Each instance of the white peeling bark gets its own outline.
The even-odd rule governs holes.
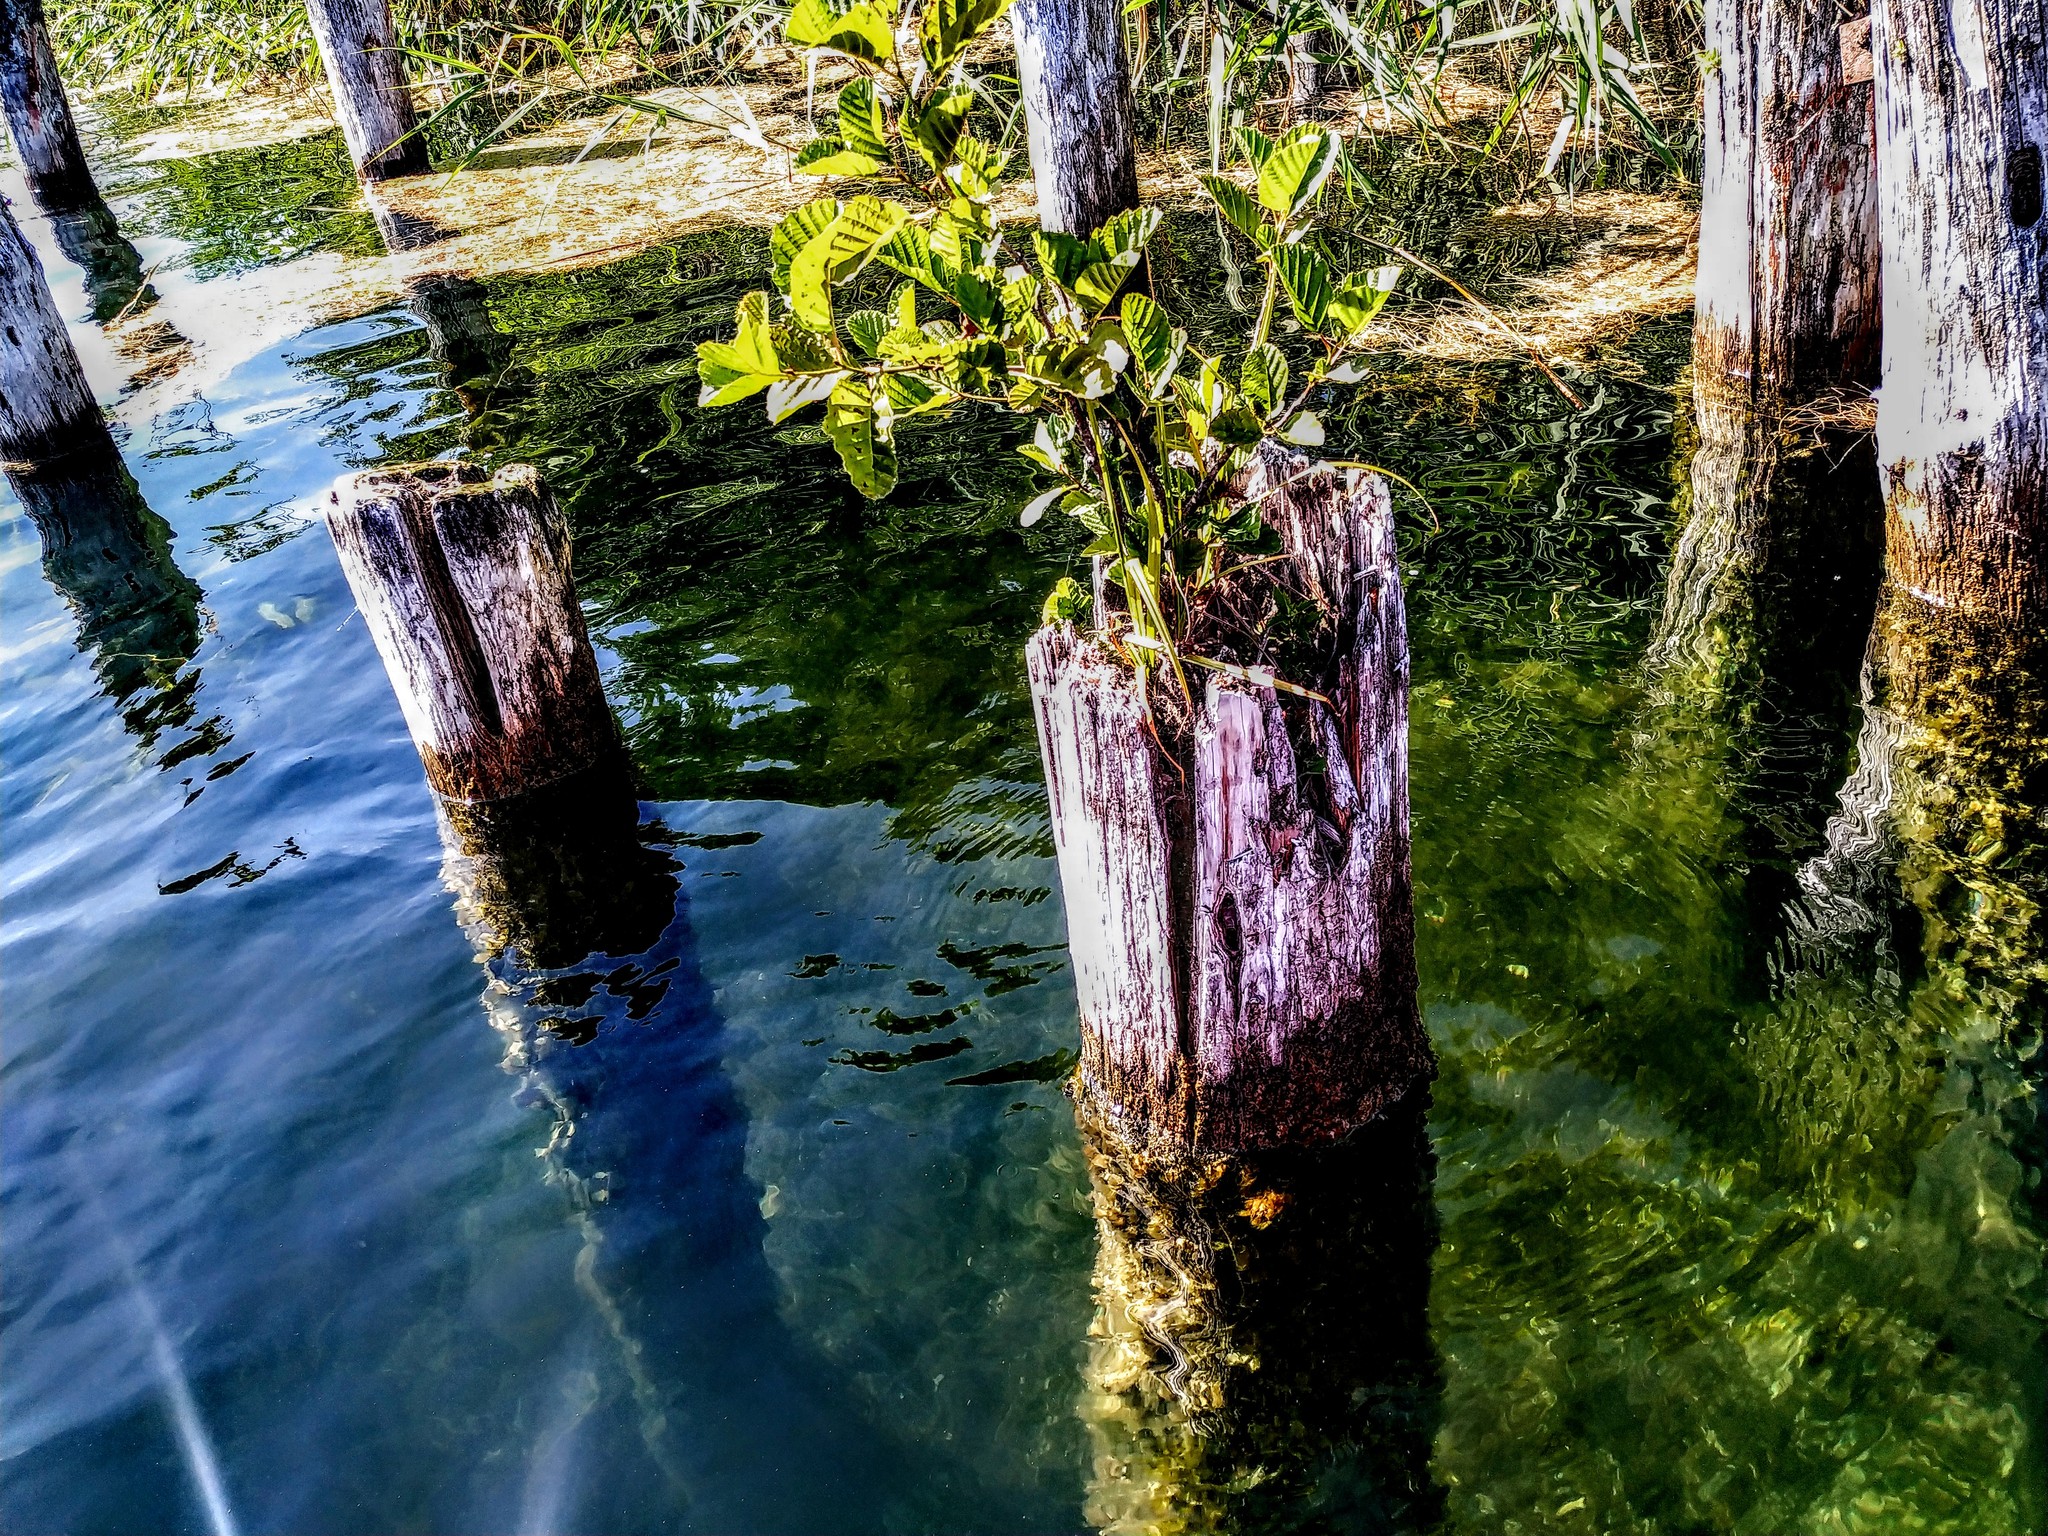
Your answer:
[[[397,48],[396,34],[387,0],[308,0],[307,9],[324,67],[333,92],[335,110],[358,175],[367,181],[425,173],[429,168],[423,139],[413,135],[417,123],[404,58]]]
[[[1378,478],[1330,469],[1267,443],[1236,490],[1279,530],[1304,584],[1340,616],[1332,711],[1311,700],[1284,708],[1273,689],[1225,679],[1210,684],[1193,724],[1192,805],[1175,803],[1180,771],[1163,761],[1128,672],[1098,643],[1064,626],[1041,630],[1028,651],[1083,1021],[1082,1088],[1098,1118],[1132,1139],[1214,1152],[1335,1140],[1374,1117],[1428,1073],[1431,1057],[1416,1014],[1407,803],[1405,622],[1387,490]]]
[[[0,459],[26,465],[61,457],[71,447],[105,438],[103,417],[49,289],[39,260],[4,204],[0,202]]]
[[[1789,0],[1707,0],[1704,44],[1719,62],[1706,78],[1701,223],[1695,338],[1697,387],[1704,393],[1726,393],[1767,409],[1773,401],[1798,402],[1828,387],[1875,378],[1879,313],[1876,201],[1869,87],[1845,82],[1838,8]]]
[[[1133,98],[1119,0],[1019,0],[1010,11],[1041,228],[1051,231],[1087,235],[1114,214],[1138,205]]]
[[[41,0],[0,0],[0,104],[21,161],[31,196],[46,213],[59,214],[91,207],[100,201],[81,143],[53,52]]]
[[[1887,571],[1895,593],[1933,610],[2007,626],[2040,626],[2048,614],[2048,223],[2043,216],[2043,153],[2048,144],[2048,4],[2034,0],[1879,0],[1873,27],[1884,279],[1884,366],[1876,435],[1887,506]]]
[[[472,466],[441,463],[347,476],[337,486],[326,517],[341,563],[395,690],[433,789],[454,801],[497,801],[537,789],[597,764],[618,750],[618,732],[606,702],[571,577],[569,536],[560,512],[531,467],[511,466],[488,481]]]

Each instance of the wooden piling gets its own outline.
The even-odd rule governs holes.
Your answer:
[[[45,213],[56,214],[84,210],[100,202],[56,63],[41,0],[0,0],[0,104],[22,163],[31,196]]]
[[[1392,1104],[1429,1073],[1433,1060],[1416,1011],[1406,757],[1408,654],[1390,499],[1379,478],[1318,464],[1267,441],[1233,491],[1238,501],[1257,502],[1293,557],[1293,581],[1330,614],[1330,641],[1315,683],[1335,706],[1216,676],[1170,747],[1128,669],[1102,641],[1062,624],[1039,631],[1027,651],[1084,1030],[1080,1088],[1095,1117],[1134,1141],[1206,1152],[1308,1144],[1342,1138]]]
[[[367,182],[428,172],[426,145],[419,134],[404,57],[399,51],[388,0],[308,0],[307,11],[333,96],[335,111],[358,176]]]
[[[1138,205],[1133,97],[1123,33],[1123,9],[1117,0],[1018,0],[1010,12],[1040,224],[1043,229],[1085,236],[1113,215]]]
[[[107,435],[104,419],[47,284],[41,263],[4,204],[0,204],[0,459],[16,465],[32,465],[56,458],[81,443],[95,444]]]
[[[532,467],[512,466],[487,479],[474,465],[437,463],[346,476],[332,494],[327,523],[358,605],[392,681],[433,789],[450,800],[488,803],[527,793],[601,763],[621,749],[570,576],[570,543],[566,523]]]

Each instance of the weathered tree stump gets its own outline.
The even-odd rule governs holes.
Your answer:
[[[1728,396],[1747,408],[1797,403],[1833,386],[1872,380],[1877,365],[1879,312],[1876,195],[1869,90],[1844,82],[1837,10],[1790,0],[1709,0],[1705,44],[1720,60],[1706,80],[1700,251],[1695,328],[1696,385],[1706,409]]]
[[[1416,1009],[1407,796],[1407,640],[1390,500],[1380,479],[1319,464],[1266,442],[1234,490],[1281,533],[1297,585],[1332,617],[1333,639],[1318,679],[1335,708],[1217,677],[1194,709],[1188,763],[1170,759],[1127,668],[1100,642],[1063,625],[1040,630],[1027,649],[1083,1026],[1081,1091],[1096,1116],[1135,1141],[1207,1152],[1304,1144],[1343,1138],[1427,1077],[1433,1061]]]
[[[41,0],[0,0],[0,110],[4,110],[32,198],[48,214],[80,211],[101,201],[85,156],[53,52]]]
[[[1888,0],[1876,9],[1873,33],[1884,298],[1883,383],[1877,417],[1877,444],[1887,505],[1887,569],[1893,597],[1919,609],[2037,631],[2048,622],[2048,222],[2044,222],[2043,155],[2048,146],[2048,17],[2038,0],[2003,6],[1968,0]]]
[[[1010,11],[1041,228],[1085,236],[1115,214],[1136,207],[1138,199],[1133,98],[1123,34],[1122,7],[1114,0],[1019,0]]]
[[[488,479],[472,465],[439,463],[348,476],[336,486],[326,518],[345,573],[392,682],[433,789],[448,799],[469,802],[506,800],[599,764],[620,750],[617,727],[606,702],[570,573],[570,541],[565,521],[532,467],[513,466]]]
[[[335,111],[358,176],[367,181],[427,173],[429,166],[424,140],[415,132],[417,123],[403,54],[398,51],[396,34],[387,0],[308,0],[307,9],[334,101]]]
[[[40,261],[4,204],[0,204],[0,459],[13,464],[33,464],[57,458],[78,445],[91,448],[106,437],[105,421],[50,292]]]

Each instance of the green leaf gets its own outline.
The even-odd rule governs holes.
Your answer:
[[[1229,222],[1263,248],[1271,243],[1272,231],[1251,194],[1244,188],[1222,176],[1205,173],[1198,178],[1211,199]]]
[[[1240,125],[1232,129],[1233,146],[1238,154],[1255,168],[1263,168],[1274,149],[1273,142],[1265,135],[1255,128]]]
[[[1325,262],[1303,244],[1281,246],[1271,253],[1296,314],[1302,325],[1311,330],[1320,330],[1332,299],[1331,279]]]
[[[801,324],[821,333],[829,333],[833,327],[829,288],[858,272],[882,245],[904,225],[908,214],[902,206],[866,195],[847,202],[834,219],[807,244],[790,265],[790,298],[792,313]]]
[[[1293,415],[1278,434],[1281,440],[1294,445],[1308,447],[1322,446],[1326,438],[1320,419],[1312,412],[1304,410]]]
[[[1141,253],[1159,227],[1163,215],[1154,207],[1121,212],[1108,220],[1095,234],[1094,241],[1106,256]]]
[[[893,331],[915,333],[918,329],[916,302],[916,284],[911,280],[898,285],[890,299],[890,307],[893,318]]]
[[[847,149],[870,158],[885,165],[890,157],[887,139],[887,125],[882,103],[872,80],[860,77],[842,88],[837,103],[838,134]]]
[[[1173,345],[1172,331],[1165,312],[1155,301],[1143,295],[1131,294],[1124,298],[1121,309],[1123,330],[1134,357],[1148,379],[1158,374],[1170,358]]]
[[[1012,0],[927,0],[920,19],[919,34],[926,67],[934,78],[942,76],[970,45],[1005,14]]]
[[[1380,268],[1371,273],[1350,275],[1340,284],[1328,307],[1328,318],[1334,322],[1339,338],[1347,342],[1356,340],[1371,324],[1385,304],[1396,286],[1402,269],[1394,266]]]
[[[843,12],[836,10],[829,0],[796,0],[787,24],[786,35],[792,46],[807,49],[815,48],[836,52],[871,63],[881,63],[893,57],[894,35],[889,16],[868,0],[861,0]]]
[[[848,376],[842,371],[819,374],[806,374],[779,380],[769,386],[766,401],[767,414],[771,423],[779,423],[804,406],[827,398],[840,381]]]
[[[985,330],[995,329],[1001,312],[1001,285],[999,276],[992,267],[976,270],[965,270],[959,273],[954,282],[954,297],[962,312],[979,327]]]
[[[896,482],[897,466],[892,437],[892,420],[886,400],[878,402],[863,381],[849,378],[838,383],[828,398],[823,425],[856,489],[871,500],[887,495]]]
[[[1318,194],[1336,161],[1337,135],[1303,127],[1288,135],[1261,164],[1259,174],[1259,201],[1285,220]]]
[[[783,218],[776,226],[771,238],[771,252],[775,284],[780,291],[788,293],[790,267],[799,251],[836,217],[842,205],[838,199],[828,197],[815,200]]]
[[[883,375],[883,386],[894,419],[899,421],[907,417],[941,409],[953,399],[951,394],[914,375],[894,372]]]
[[[862,176],[874,175],[885,167],[883,162],[870,155],[849,148],[836,138],[821,137],[804,146],[795,158],[792,168],[804,174]]]
[[[949,300],[953,297],[951,268],[933,255],[927,231],[921,225],[906,223],[885,242],[875,255],[883,264],[913,279]]]
[[[906,106],[902,115],[902,125],[920,154],[935,172],[952,164],[975,98],[972,89],[961,87],[932,98],[920,111],[913,105]]]
[[[1244,359],[1241,372],[1241,386],[1243,394],[1262,416],[1270,415],[1275,409],[1285,404],[1290,371],[1288,363],[1277,347],[1268,341],[1248,352]]]
[[[732,404],[774,384],[784,375],[785,365],[778,352],[767,321],[767,295],[757,292],[746,295],[737,305],[735,338],[730,342],[711,341],[699,344],[700,407]]]
[[[1041,624],[1046,625],[1078,622],[1086,616],[1092,604],[1092,596],[1087,587],[1071,576],[1062,576],[1045,600],[1041,612]]]
[[[1067,234],[1040,230],[1033,234],[1034,246],[1040,266],[1047,277],[1063,288],[1071,289],[1073,282],[1086,267],[1090,259],[1089,242]]]
[[[1129,264],[1104,262],[1092,262],[1073,279],[1072,290],[1090,311],[1100,312],[1107,309],[1114,300],[1121,287],[1131,274],[1133,266]]]
[[[872,358],[878,356],[882,339],[892,329],[890,317],[878,310],[862,310],[846,316],[843,323],[848,334],[863,355]]]

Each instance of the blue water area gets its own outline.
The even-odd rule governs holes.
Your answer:
[[[1015,526],[1030,480],[1007,419],[979,415],[906,435],[896,497],[862,504],[815,428],[696,409],[690,356],[762,270],[762,241],[734,233],[591,271],[457,284],[282,342],[118,436],[143,506],[98,530],[120,582],[83,584],[16,496],[0,497],[5,1035],[0,1044],[0,1527],[9,1532],[946,1532],[1302,1529],[1625,1532],[2044,1529],[2041,1157],[2024,1020],[1926,944],[1890,874],[1882,939],[1802,971],[1783,941],[1858,754],[1853,671],[1801,681],[1796,719],[1678,697],[1642,666],[1666,592],[1683,325],[1650,326],[1616,367],[1575,372],[1581,410],[1523,366],[1389,364],[1329,414],[1337,444],[1417,483],[1401,514],[1413,613],[1415,882],[1422,1006],[1441,1060],[1420,1140],[1372,1142],[1365,1183],[1421,1180],[1423,1207],[1369,1223],[1335,1197],[1328,1251],[1262,1258],[1285,1277],[1345,1276],[1307,1302],[1316,1350],[1290,1355],[1287,1315],[1261,1320],[1271,1372],[1208,1420],[1113,1369],[1126,1275],[1063,1090],[1079,1033],[1020,652],[1043,593],[1080,547],[1073,530]],[[573,519],[581,592],[641,786],[625,828],[571,847],[596,894],[545,955],[504,944],[457,829],[441,817],[320,518],[331,483],[353,468],[451,455],[540,465]],[[1227,325],[1198,228],[1160,278]]]

